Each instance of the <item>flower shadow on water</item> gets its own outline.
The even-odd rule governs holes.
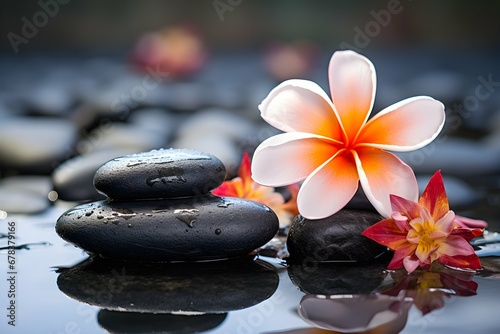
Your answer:
[[[389,272],[383,270],[383,266],[363,266],[329,265],[317,266],[313,269],[295,266],[289,266],[289,274],[292,280],[303,292],[310,293],[307,283],[307,278],[313,275],[324,279],[330,276],[330,282],[317,286],[324,290],[316,289],[310,294],[303,296],[299,306],[298,313],[307,322],[315,328],[304,328],[279,333],[300,334],[315,334],[336,332],[341,333],[398,333],[403,330],[406,325],[409,311],[412,305],[421,311],[422,316],[445,306],[445,300],[452,295],[465,297],[476,295],[478,285],[473,279],[476,272],[472,271],[455,270],[435,262],[428,270],[419,269],[411,273],[403,269]],[[362,288],[362,281],[369,285]],[[340,282],[351,282],[349,284],[336,284]]]
[[[97,320],[101,327],[113,333],[146,332],[164,332],[189,333],[210,330],[222,324],[230,311],[243,309],[256,305],[269,298],[277,289],[279,278],[275,267],[261,260],[249,258],[221,261],[190,263],[138,263],[107,260],[100,258],[91,258],[69,269],[61,269],[57,281],[58,288],[66,295],[80,302],[101,308],[97,316]]]

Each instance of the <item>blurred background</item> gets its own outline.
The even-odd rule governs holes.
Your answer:
[[[371,59],[377,70],[378,82],[375,112],[409,96],[430,95],[446,104],[448,120],[442,136],[427,148],[401,157],[412,166],[425,185],[427,175],[440,168],[447,177],[457,204],[467,209],[473,204],[483,206],[486,218],[497,222],[500,181],[500,65],[500,3],[489,1],[325,1],[287,1],[227,0],[191,1],[111,1],[42,0],[38,1],[1,1],[0,10],[0,204],[4,218],[9,212],[32,213],[45,209],[49,200],[82,201],[99,198],[92,186],[92,175],[102,163],[117,156],[159,148],[178,147],[195,148],[215,154],[226,164],[231,176],[235,176],[243,151],[251,153],[260,142],[278,132],[261,120],[257,106],[273,87],[290,77],[314,80],[328,92],[327,65],[332,52],[342,49],[354,49]],[[26,205],[28,193],[38,205]]]

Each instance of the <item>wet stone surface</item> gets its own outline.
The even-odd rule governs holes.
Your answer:
[[[195,150],[179,149],[160,149],[113,159],[97,170],[94,179],[94,184],[97,190],[111,198],[120,200],[169,198],[204,195],[221,184],[225,179],[226,171],[223,163],[215,156]]]
[[[314,220],[310,220],[298,215],[294,220],[291,225],[287,241],[287,245],[290,256],[290,262],[294,263],[315,262],[369,262],[386,253],[387,248],[361,235],[361,232],[373,224],[383,219],[378,213],[368,211],[343,209],[331,216],[323,219]]]
[[[104,199],[106,197],[97,191],[93,184],[93,179],[96,172],[102,165],[111,159],[125,155],[135,153],[129,149],[119,149],[115,148],[98,151],[74,157],[65,161],[56,168],[51,175],[53,187],[57,193],[59,199],[67,201],[79,201]]]
[[[138,201],[100,201],[78,206],[64,213],[58,220],[56,226],[57,233],[64,239],[91,253],[99,254],[105,257],[143,261],[195,261],[231,258],[243,256],[263,245],[275,235],[278,229],[278,218],[268,207],[257,203],[236,198],[222,198],[209,195],[191,198]]]

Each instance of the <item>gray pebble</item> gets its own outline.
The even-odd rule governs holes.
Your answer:
[[[17,117],[5,119],[0,123],[0,155],[2,159],[0,162],[0,166],[9,169],[14,169],[23,172],[42,174],[50,173],[57,163],[66,159],[71,152],[76,138],[76,133],[75,129],[71,123],[63,119],[43,117],[31,118],[22,118]]]
[[[130,149],[110,149],[106,150],[102,150],[74,157],[62,163],[53,171],[52,176],[53,188],[57,193],[59,199],[67,201],[79,201],[103,199],[106,197],[96,190],[93,183],[93,179],[96,171],[105,163],[111,159],[129,154],[137,153]]]

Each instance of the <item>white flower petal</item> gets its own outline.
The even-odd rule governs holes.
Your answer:
[[[358,176],[354,160],[350,153],[343,151],[343,154],[339,154],[314,171],[304,182],[300,188],[297,200],[298,208],[301,215],[309,219],[319,219],[327,217],[337,212],[345,206],[354,195],[358,187]]]
[[[396,195],[404,198],[408,200],[416,202],[418,198],[418,185],[414,174],[411,168],[394,155],[379,149],[369,148],[357,150],[354,154],[361,185],[368,199],[379,213],[385,217],[391,217],[392,209],[390,199],[390,195]]]
[[[373,64],[365,57],[353,51],[338,51],[334,53],[330,61],[329,68],[329,80],[332,99],[335,108],[341,120],[342,125],[348,137],[353,140],[361,128],[367,120],[372,109],[375,97],[376,85],[376,73]]]
[[[331,101],[325,92],[318,85],[311,81],[294,79],[285,81],[273,89],[259,106],[262,118],[271,125],[285,132],[303,132],[312,133],[325,136],[342,141],[344,137],[343,132],[338,117],[335,113]]]
[[[429,97],[421,96],[403,100],[383,110],[376,115],[363,127],[357,140],[360,143],[366,143],[370,146],[395,151],[411,151],[422,147],[428,144],[437,137],[444,125],[445,119],[444,105],[440,102]]]
[[[280,186],[292,184],[300,181],[304,179],[317,168],[336,154],[338,150],[337,144],[331,139],[312,134],[297,132],[291,132],[277,135],[269,138],[259,145],[254,154],[252,161],[252,178],[258,183],[268,186]]]

